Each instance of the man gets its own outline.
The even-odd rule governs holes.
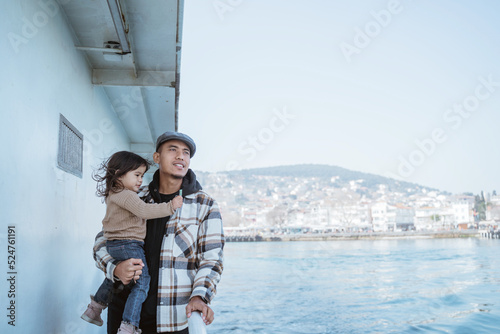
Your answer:
[[[148,220],[145,242],[145,254],[151,278],[148,296],[142,307],[140,327],[143,333],[171,333],[188,334],[187,319],[193,311],[200,311],[205,324],[209,324],[213,321],[214,313],[207,304],[213,299],[223,268],[222,260],[223,256],[224,238],[221,218],[217,202],[203,191],[193,171],[189,169],[190,161],[196,150],[195,142],[187,135],[176,132],[166,132],[157,138],[156,149],[153,158],[159,167],[148,187],[140,194],[144,201],[157,203],[169,201],[181,192],[184,199],[183,205],[170,217]],[[97,235],[94,250],[94,256],[97,266],[113,281],[119,281],[125,285],[139,278],[143,264],[141,260],[134,259],[118,262],[107,253],[105,245],[106,240],[101,232]],[[120,325],[123,311],[129,289],[125,288],[122,292],[114,294],[108,308],[108,334],[115,334]]]

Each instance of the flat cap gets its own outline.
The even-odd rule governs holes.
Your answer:
[[[190,151],[190,157],[194,156],[196,150],[196,146],[192,138],[185,134],[177,132],[169,131],[167,131],[158,137],[156,144],[156,151],[158,151],[159,147],[165,142],[171,140],[179,140],[183,142],[189,147]]]

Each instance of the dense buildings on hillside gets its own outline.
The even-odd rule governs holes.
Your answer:
[[[293,233],[344,232],[372,231],[376,232],[413,230],[422,231],[435,231],[476,228],[481,224],[495,226],[500,219],[500,196],[492,196],[487,204],[486,217],[487,221],[480,222],[475,217],[475,197],[471,195],[453,195],[415,185],[408,184],[406,189],[392,189],[384,184],[365,186],[363,179],[341,181],[338,176],[328,178],[311,176],[307,177],[229,173],[207,173],[197,172],[206,190],[218,200],[227,232],[240,231],[272,230]]]

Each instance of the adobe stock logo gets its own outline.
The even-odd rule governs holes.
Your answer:
[[[382,9],[378,11],[369,11],[373,19],[369,21],[364,25],[363,29],[357,26],[354,29],[355,33],[352,44],[342,41],[339,46],[342,53],[349,64],[352,60],[352,56],[356,54],[360,54],[362,50],[369,46],[374,39],[381,34],[382,30],[391,24],[394,16],[402,12],[403,8],[398,0],[391,0],[387,5],[387,9]]]
[[[500,86],[500,82],[495,82],[491,74],[486,78],[482,76],[478,78],[479,84],[474,88],[474,93],[467,96],[460,102],[455,104],[444,112],[443,117],[444,122],[453,130],[458,130],[462,125],[464,120],[470,118],[476,110],[480,107],[481,103],[491,97]],[[447,141],[448,139],[446,128],[442,127],[438,127],[433,129],[428,137],[421,139],[416,139],[414,142],[417,148],[410,152],[407,157],[401,155],[398,157],[399,163],[397,170],[397,175],[393,173],[388,173],[390,177],[398,177],[408,178],[416,171],[417,167],[422,166],[428,158],[436,152],[438,145]]]
[[[243,0],[214,0],[212,4],[215,10],[221,21],[223,21],[227,12],[232,12],[236,8],[240,6],[243,2]]]
[[[237,152],[242,156],[244,156],[246,161],[251,161],[255,159],[259,151],[263,151],[274,139],[275,135],[286,129],[286,128],[296,116],[288,112],[286,106],[281,109],[283,110],[273,109],[273,115],[269,121],[268,126],[260,129],[255,136],[252,135],[238,145]],[[238,169],[241,165],[236,161],[234,160],[227,163],[226,170],[231,170]]]

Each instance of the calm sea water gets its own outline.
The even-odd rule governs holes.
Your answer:
[[[358,241],[297,242],[227,243],[225,251],[225,269],[213,306],[216,313],[215,322],[207,328],[209,333],[271,333],[275,334],[318,333],[500,333],[500,240],[468,238],[464,239],[413,239]]]

